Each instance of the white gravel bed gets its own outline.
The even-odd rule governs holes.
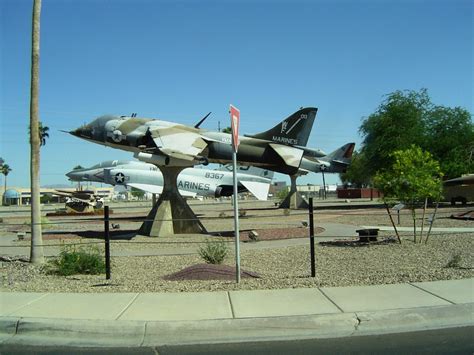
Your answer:
[[[316,246],[316,278],[310,278],[309,246],[288,247],[279,249],[246,251],[241,254],[241,268],[261,274],[261,279],[243,279],[239,285],[232,281],[164,281],[163,276],[179,271],[186,267],[204,262],[198,255],[137,257],[113,257],[112,262],[112,280],[106,282],[105,275],[77,275],[66,277],[46,274],[44,266],[35,266],[21,262],[2,262],[0,268],[1,287],[3,291],[52,292],[173,292],[292,288],[303,287],[369,285],[468,278],[474,277],[473,265],[474,254],[472,234],[434,235],[427,245],[413,244],[410,237],[404,238],[402,246],[396,243],[381,245],[349,246]],[[460,255],[460,261],[457,267],[446,267],[447,263],[455,255]],[[233,257],[230,253],[224,264],[234,265]],[[148,248],[160,247],[156,245]]]

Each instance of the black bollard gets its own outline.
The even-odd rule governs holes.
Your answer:
[[[106,280],[110,280],[111,276],[110,263],[110,243],[109,222],[109,206],[104,206],[104,217],[105,245],[105,258],[106,276]]]
[[[309,217],[310,237],[310,244],[311,264],[311,277],[315,277],[316,273],[315,266],[315,255],[314,234],[314,230],[313,209],[313,197],[309,198]]]

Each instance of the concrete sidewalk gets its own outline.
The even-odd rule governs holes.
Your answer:
[[[190,293],[32,293],[0,292],[0,342],[19,344],[40,344],[78,346],[147,346],[294,339],[327,338],[403,332],[474,325],[473,313],[474,299],[474,279],[356,287],[331,287],[296,289]]]

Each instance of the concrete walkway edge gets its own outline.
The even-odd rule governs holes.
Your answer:
[[[128,347],[245,342],[280,340],[315,339],[397,333],[468,326],[473,326],[472,314],[473,304],[456,305],[387,311],[302,316],[190,321],[117,321],[26,318],[0,318],[0,342],[27,345],[42,345],[95,347],[100,346]]]
[[[243,342],[258,341],[331,338],[408,332],[470,326],[474,326],[474,279],[455,280],[367,286],[331,287],[268,290],[253,290],[177,293],[38,293],[0,292],[0,344],[130,347]]]

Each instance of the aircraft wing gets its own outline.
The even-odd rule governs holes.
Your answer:
[[[68,193],[56,190],[55,191],[50,193],[53,195],[65,197],[72,197],[72,193],[68,192]]]
[[[278,144],[273,144],[268,144],[283,160],[287,165],[292,167],[299,168],[304,151],[300,149],[289,146]]]
[[[63,197],[67,197],[81,202],[89,202],[91,198],[92,196],[93,198],[94,194],[92,191],[86,191],[74,192],[62,190],[55,190],[50,194]]]
[[[244,181],[240,180],[239,182],[249,191],[259,200],[267,200],[270,186],[270,183],[265,183],[253,181]]]
[[[135,183],[127,183],[127,186],[133,187],[140,190],[154,194],[161,194],[163,190],[163,187],[161,186],[151,184]],[[179,192],[182,196],[187,197],[195,197],[196,193],[191,192],[183,190],[179,190]]]
[[[176,159],[189,160],[193,160],[201,154],[203,150],[207,147],[207,143],[202,138],[200,134],[189,129],[185,129],[179,126],[170,126],[172,127],[161,128],[151,131],[151,135],[155,144],[162,153]]]
[[[127,183],[126,185],[140,190],[154,194],[161,194],[163,189],[163,187],[161,186],[151,184],[135,183]]]

